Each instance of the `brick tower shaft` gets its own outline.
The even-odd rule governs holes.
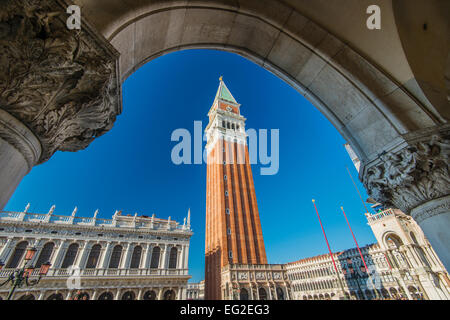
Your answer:
[[[221,269],[228,264],[266,264],[267,262],[252,173],[246,140],[245,125],[245,118],[240,115],[240,106],[233,97],[221,78],[220,83],[212,108],[208,114],[210,121],[205,131],[207,136],[207,184],[206,207],[205,278],[205,299],[221,299]]]

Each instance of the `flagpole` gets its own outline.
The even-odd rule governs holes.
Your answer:
[[[346,167],[347,171],[357,192],[364,207],[366,211],[366,213],[370,213],[369,212],[366,206],[361,194],[358,189],[356,184],[347,166]]]
[[[362,260],[369,279],[373,286],[375,291],[376,297],[379,298],[379,296],[376,288],[372,278],[367,267],[366,263],[359,246],[355,236],[353,232],[348,219],[345,212],[343,207],[341,205],[341,209],[343,213],[355,243],[358,250],[360,256]]]
[[[322,230],[328,249],[330,256],[332,260],[338,281],[345,298],[346,298],[345,293],[345,289],[344,291],[343,287],[339,274],[333,255],[328,241],[326,235],[323,225],[321,221],[320,214],[319,216],[318,210],[315,204],[315,200],[313,198],[312,200],[313,204]]]

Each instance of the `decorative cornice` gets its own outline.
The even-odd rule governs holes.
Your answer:
[[[105,133],[112,127],[116,117],[121,111],[121,96],[118,72],[118,53],[106,40],[96,34],[86,21],[82,20],[82,30],[69,30],[66,25],[66,5],[64,1],[56,0],[3,0],[0,18],[0,108],[6,111],[27,126],[41,142],[42,148],[39,163],[46,161],[58,150],[67,151],[75,151],[86,148],[95,138]]]
[[[435,134],[421,141],[411,143],[400,150],[395,152],[393,151],[380,155],[380,160],[377,164],[365,169],[362,179],[370,197],[381,203],[387,207],[393,207],[398,208],[405,213],[410,214],[411,210],[434,199],[436,199],[446,196],[450,193],[450,182],[448,166],[450,154],[450,131],[445,133]]]

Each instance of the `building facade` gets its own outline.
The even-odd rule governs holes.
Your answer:
[[[299,260],[286,265],[288,276],[291,282],[293,297],[300,300],[343,299],[402,299],[419,300],[423,299],[442,300],[450,299],[450,284],[449,275],[420,228],[414,220],[397,209],[385,209],[373,214],[366,213],[368,223],[377,239],[377,243],[360,248],[368,269],[366,270],[357,248],[347,250],[333,254],[337,265],[338,274],[337,276],[329,254]]]
[[[38,250],[29,264],[35,266],[30,278],[37,278],[40,265],[48,261],[52,264],[47,275],[35,286],[17,288],[12,299],[51,300],[83,299],[88,300],[125,300],[186,299],[187,282],[190,277],[188,271],[189,242],[192,235],[190,224],[190,210],[182,225],[170,218],[166,220],[150,216],[124,215],[116,211],[111,220],[97,218],[98,209],[90,218],[76,216],[77,209],[69,216],[53,215],[54,205],[47,214],[28,213],[28,207],[22,212],[0,212],[0,259],[5,265],[0,271],[0,283],[4,282],[14,271],[24,265],[24,253],[27,247],[33,246]],[[11,285],[5,285],[0,288],[0,299],[6,299]]]
[[[259,266],[268,272],[272,267],[268,266],[257,203],[251,167],[247,145],[247,135],[245,129],[245,119],[240,113],[240,105],[234,98],[223,81],[221,76],[218,90],[211,108],[208,114],[209,122],[205,130],[207,141],[206,147],[207,157],[206,231],[205,242],[205,299],[226,299],[234,297],[230,292],[230,288],[241,285],[233,278],[234,270],[242,268],[242,274],[247,274],[249,282],[252,268]],[[239,298],[248,298],[257,296],[252,294],[244,294]],[[249,289],[237,287],[244,292]],[[254,277],[253,281],[260,280]]]
[[[202,281],[201,281],[197,283],[188,283],[187,290],[186,299],[189,300],[204,300],[204,295],[205,283],[203,279]]]

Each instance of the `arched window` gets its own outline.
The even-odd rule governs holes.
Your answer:
[[[261,287],[258,289],[259,299],[262,300],[267,300],[267,293],[265,289]]]
[[[130,291],[126,291],[128,292],[125,292],[122,296],[121,300],[135,300],[135,296],[134,292]]]
[[[74,262],[78,251],[79,245],[76,243],[72,243],[68,248],[63,261],[61,268],[67,268],[72,265],[73,265]]]
[[[241,288],[240,291],[240,300],[248,300],[249,296],[248,298],[248,293],[247,289],[243,288]]]
[[[153,248],[151,259],[151,263],[150,268],[155,269],[159,268],[160,252],[160,246],[159,248],[158,246]]]
[[[176,296],[175,292],[172,290],[167,290],[164,294],[164,300],[175,300]]]
[[[23,241],[19,243],[18,243],[15,248],[13,253],[8,262],[6,266],[6,268],[17,268],[23,257],[28,243],[27,241]]]
[[[110,292],[106,292],[102,293],[99,297],[98,300],[113,300],[113,294]]]
[[[169,268],[171,269],[175,269],[177,266],[177,258],[178,252],[177,248],[173,247],[172,247],[170,251],[169,264]]]
[[[31,294],[25,294],[21,296],[18,300],[35,300],[35,297]]]
[[[53,293],[55,294],[51,294],[47,299],[48,300],[64,300],[64,298],[62,294],[60,293]]]
[[[54,249],[55,245],[53,242],[47,242],[42,249],[38,259],[35,265],[35,268],[40,268],[42,265],[43,264],[47,262],[50,262]]]
[[[133,251],[131,261],[130,268],[139,268],[140,264],[141,257],[142,251],[142,247],[140,246],[136,246]]]
[[[47,242],[43,247],[35,265],[35,268],[40,268],[42,264],[43,264],[50,261],[50,258],[52,254],[54,247],[54,243],[52,242]]]
[[[281,287],[277,287],[276,290],[278,298],[278,300],[285,300],[284,292],[282,288]]]
[[[153,291],[149,291],[145,292],[144,297],[143,295],[143,300],[156,300],[156,295],[155,291],[151,290]]]
[[[95,244],[91,249],[86,265],[86,267],[87,269],[96,268],[98,263],[99,258],[101,251],[101,245],[99,244]]]
[[[110,260],[109,267],[111,269],[115,269],[119,267],[119,265],[122,253],[122,246],[118,245],[116,245],[113,249]]]

